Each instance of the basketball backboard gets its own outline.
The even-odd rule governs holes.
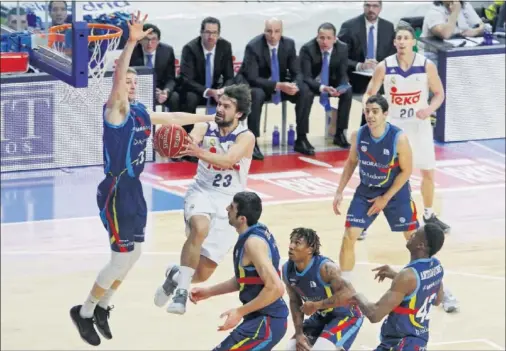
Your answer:
[[[47,23],[45,32],[33,34],[31,60],[32,65],[76,88],[83,88],[88,87],[88,81],[98,82],[104,76],[105,68],[104,60],[108,51],[115,50],[119,43],[121,35],[121,30],[115,26],[85,22],[84,9],[86,3],[74,0],[66,2],[67,6],[65,12],[65,1],[45,1],[45,16]],[[93,3],[89,1],[88,5]]]

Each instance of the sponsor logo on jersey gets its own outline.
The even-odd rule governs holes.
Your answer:
[[[420,100],[421,94],[421,90],[415,92],[399,93],[397,88],[395,87],[391,87],[390,91],[391,99],[391,103],[395,105],[404,106],[414,105],[417,104]]]

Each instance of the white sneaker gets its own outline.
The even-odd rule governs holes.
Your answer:
[[[167,312],[169,313],[183,315],[181,314],[185,314],[186,310],[186,305],[188,297],[188,291],[185,289],[177,289],[173,298],[173,300],[171,304],[167,307]]]
[[[367,231],[364,230],[357,239],[358,240],[360,241],[365,240],[365,239],[367,235]]]
[[[459,307],[458,302],[454,295],[450,292],[446,290],[443,299],[443,309],[448,313],[452,313],[458,311]]]
[[[166,274],[166,278],[162,286],[158,287],[155,293],[154,300],[154,304],[158,307],[162,307],[166,305],[177,286],[178,283],[174,277],[179,271],[179,266],[173,265],[167,269]]]

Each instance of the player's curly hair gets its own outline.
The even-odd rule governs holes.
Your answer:
[[[290,240],[292,241],[298,239],[304,239],[308,246],[312,248],[313,256],[320,255],[320,249],[321,245],[320,243],[320,239],[315,230],[309,228],[299,227],[294,229],[290,235]]]
[[[238,119],[241,121],[245,120],[249,115],[251,111],[251,102],[252,104],[251,95],[251,91],[248,85],[244,84],[236,84],[225,87],[224,91],[224,95],[228,97],[236,100],[236,107],[237,111],[242,113],[242,116]]]
[[[430,223],[425,225],[423,229],[424,231],[428,246],[428,252],[430,258],[437,253],[442,247],[444,243],[445,239],[445,235],[442,229],[437,225]]]

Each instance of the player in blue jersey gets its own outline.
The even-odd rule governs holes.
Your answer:
[[[94,324],[105,339],[111,339],[112,335],[108,323],[110,311],[109,302],[128,273],[141,254],[141,244],[144,240],[144,234],[147,216],[147,209],[139,176],[143,172],[146,155],[146,146],[151,133],[152,124],[175,124],[182,125],[215,120],[213,116],[200,116],[184,113],[161,113],[149,111],[144,105],[136,100],[136,71],[128,67],[132,53],[138,41],[151,32],[142,30],[146,17],[142,20],[139,13],[133,16],[129,25],[129,38],[118,60],[113,81],[113,87],[103,111],[104,122],[103,139],[104,168],[105,178],[98,186],[97,201],[103,223],[109,234],[110,245],[112,252],[110,261],[100,272],[84,304],[72,307],[70,311],[71,317],[83,340],[96,347],[101,341]]]
[[[430,223],[419,229],[412,235],[406,245],[411,254],[410,263],[397,273],[388,266],[382,266],[373,270],[377,272],[375,277],[381,282],[386,278],[393,279],[390,289],[375,303],[371,303],[361,294],[356,294],[350,301],[358,305],[368,319],[373,323],[379,322],[387,315],[381,329],[381,342],[375,351],[426,351],[426,347],[429,337],[429,313],[433,305],[437,306],[442,302],[444,294],[442,281],[445,272],[439,260],[433,256],[442,248],[445,238],[443,230],[439,225]]]
[[[337,215],[341,214],[339,207],[343,198],[343,192],[358,165],[359,166],[360,184],[356,190],[348,211],[339,259],[343,277],[351,281],[351,273],[355,264],[354,246],[357,239],[365,228],[369,227],[382,210],[385,215],[392,231],[397,232],[403,232],[407,240],[419,226],[415,204],[411,197],[409,181],[412,171],[412,153],[407,137],[400,129],[386,121],[389,107],[385,98],[379,95],[374,95],[367,100],[365,111],[367,124],[352,134],[350,151],[335,196],[333,204],[334,211]]]
[[[192,289],[190,296],[191,301],[195,303],[211,297],[239,291],[239,297],[243,305],[224,312],[220,317],[226,317],[226,322],[217,330],[228,330],[234,327],[243,319],[242,323],[230,333],[228,337],[216,347],[213,351],[230,350],[271,350],[285,336],[287,325],[288,309],[283,299],[284,288],[280,276],[280,256],[275,239],[266,226],[258,222],[262,212],[262,201],[255,192],[240,192],[235,195],[231,204],[227,207],[229,222],[236,230],[239,236],[233,251],[234,277],[222,283],[209,287],[200,287]]]
[[[290,300],[290,308],[295,330],[295,334],[287,346],[287,350],[299,351],[312,350],[349,350],[361,327],[364,319],[360,310],[356,306],[345,305],[355,292],[352,286],[341,277],[339,267],[330,259],[320,254],[320,243],[318,235],[314,230],[307,228],[295,228],[290,235],[289,260],[283,265],[283,277]],[[311,316],[304,321],[304,315]]]

